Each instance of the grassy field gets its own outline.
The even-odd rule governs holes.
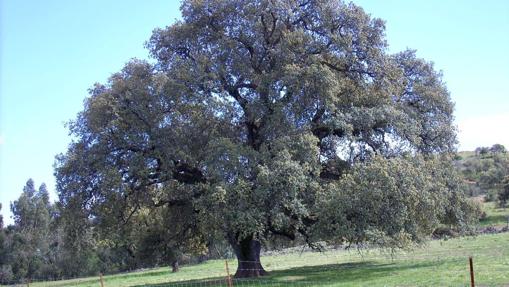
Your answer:
[[[501,227],[508,226],[509,222],[508,223],[509,217],[509,208],[503,208],[497,207],[495,202],[487,202],[483,204],[483,210],[486,212],[487,216],[485,219],[481,220],[479,224],[484,227],[488,226],[492,226]]]
[[[390,254],[381,250],[335,250],[322,253],[292,251],[262,257],[262,262],[265,268],[270,271],[270,275],[259,279],[235,280],[233,286],[410,286],[465,286],[469,285],[468,257],[473,256],[476,282],[480,286],[509,286],[509,233],[491,234],[445,240],[435,240],[424,246],[410,250]],[[226,273],[224,260],[212,260],[201,264],[182,267],[179,273],[171,273],[168,267],[145,270],[122,274],[104,276],[104,286],[150,286],[154,287],[177,286],[227,286],[225,282]],[[483,208],[488,216],[478,224],[482,227],[491,226],[501,227],[506,226],[509,208],[497,208],[494,203],[484,203]],[[55,287],[59,286],[100,287],[99,276],[93,277],[51,282],[35,282],[29,285],[35,287]],[[236,267],[236,260],[227,260],[233,274]]]
[[[460,238],[444,241],[432,241],[426,246],[406,252],[399,252],[393,255],[375,250],[361,252],[340,250],[322,253],[308,252],[294,252],[263,257],[262,262],[271,275],[258,280],[235,281],[233,286],[465,286],[469,285],[468,257],[473,255],[476,281],[480,286],[509,286],[509,232],[499,234]],[[224,282],[225,273],[225,262],[221,260],[214,260],[196,265],[182,267],[180,272],[171,274],[168,267],[104,277],[104,286],[151,286],[155,287],[172,286],[227,286]],[[53,286],[101,286],[98,277],[91,277],[64,281],[34,283],[29,285],[34,287]],[[230,269],[235,269],[235,260],[229,260]],[[217,280],[215,284],[212,280]]]

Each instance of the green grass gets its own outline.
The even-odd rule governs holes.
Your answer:
[[[507,226],[508,224],[509,212],[509,208],[503,208],[497,207],[495,202],[487,202],[483,204],[483,210],[487,213],[487,217],[479,222],[480,226],[486,227],[487,226],[495,226],[500,227]]]
[[[509,286],[509,232],[500,234],[460,238],[443,241],[432,241],[427,245],[412,251],[400,252],[393,255],[376,250],[360,252],[353,250],[328,251],[324,253],[306,252],[296,252],[262,257],[262,264],[270,271],[270,275],[257,280],[234,281],[235,286],[402,286],[465,286],[469,285],[468,257],[473,255],[476,281],[481,286]],[[221,285],[208,281],[225,279],[225,261],[213,260],[201,264],[190,266],[183,266],[179,273],[171,273],[168,267],[137,272],[106,276],[104,278],[106,287],[115,286],[150,286],[154,287],[175,286],[227,286],[221,281]],[[64,281],[32,283],[32,287],[76,286],[83,287],[100,286],[98,276]],[[234,260],[229,260],[230,269],[235,269],[236,265]]]
[[[475,151],[461,151],[457,153],[459,154],[458,155],[462,157],[464,159],[466,159],[471,158],[476,156]]]

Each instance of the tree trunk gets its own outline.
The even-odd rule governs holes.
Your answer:
[[[178,260],[174,260],[172,263],[172,273],[178,272],[179,270],[179,264]]]
[[[267,273],[261,264],[260,259],[261,243],[251,236],[244,239],[239,242],[231,242],[233,248],[236,254],[238,262],[238,266],[237,270],[235,274],[235,278],[240,278],[257,277],[267,275]]]

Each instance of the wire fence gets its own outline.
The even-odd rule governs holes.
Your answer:
[[[75,286],[86,287],[90,286],[105,287],[119,286],[184,287],[219,286],[264,286],[268,287],[289,286],[341,286],[350,284],[364,286],[424,285],[429,286],[469,286],[470,282],[469,257],[473,258],[473,265],[475,280],[478,284],[492,286],[497,284],[509,286],[509,243],[505,236],[497,244],[485,245],[476,245],[471,242],[449,246],[436,250],[424,248],[412,250],[392,252],[387,250],[373,249],[337,249],[324,252],[299,251],[295,249],[290,252],[272,252],[263,256],[261,262],[251,261],[238,261],[234,259],[212,260],[199,264],[182,266],[179,272],[171,273],[169,267],[149,270],[141,272],[111,275],[52,282],[40,282],[23,285],[37,287]],[[270,275],[257,278],[236,278],[235,273],[253,275],[261,274],[266,271]]]

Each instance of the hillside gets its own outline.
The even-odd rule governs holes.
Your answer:
[[[486,201],[494,201],[498,199],[498,194],[502,191],[504,178],[509,177],[509,153],[507,153],[505,147],[501,145],[494,145],[491,147],[482,147],[478,148],[474,151],[465,151],[459,152],[456,158],[456,166],[464,177],[467,184],[467,195],[472,196],[483,196]]]

